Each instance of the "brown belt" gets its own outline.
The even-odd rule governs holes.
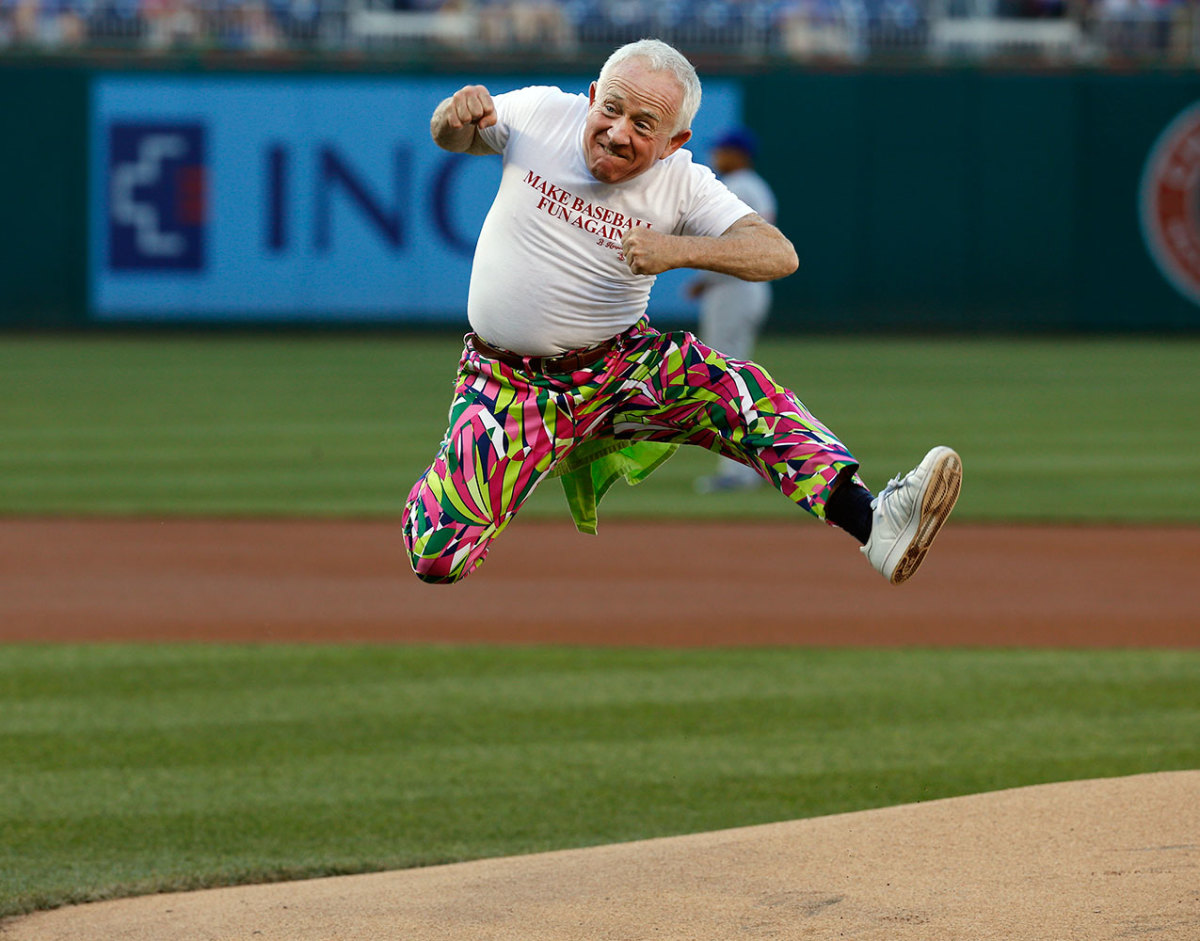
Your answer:
[[[532,372],[551,374],[571,373],[588,367],[600,360],[616,347],[624,339],[625,334],[618,335],[597,346],[583,350],[552,356],[532,357],[522,356],[514,352],[494,347],[484,341],[477,334],[470,334],[470,343],[475,350],[486,358],[497,360],[515,369]]]

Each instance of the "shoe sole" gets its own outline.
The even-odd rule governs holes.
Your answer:
[[[941,457],[930,472],[930,478],[923,497],[917,531],[894,571],[890,580],[892,584],[900,584],[908,580],[918,570],[934,540],[955,505],[961,489],[962,473],[961,458],[954,451],[947,449],[947,453]]]

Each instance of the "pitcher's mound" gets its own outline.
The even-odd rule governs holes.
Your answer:
[[[1160,941],[1194,941],[1200,937],[1200,770],[1031,787],[844,815],[617,845],[386,873],[120,900],[37,914],[8,924],[5,941],[415,941],[599,941],[852,938],[868,941],[1092,941],[1147,936]]]

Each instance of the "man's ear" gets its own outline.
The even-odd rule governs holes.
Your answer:
[[[680,131],[670,139],[666,148],[660,159],[666,158],[683,146],[692,136],[691,129]]]
[[[589,107],[594,105],[597,88],[597,82],[593,81],[590,85],[589,92]]]

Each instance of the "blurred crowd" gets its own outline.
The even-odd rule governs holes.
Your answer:
[[[590,47],[608,47],[650,34],[690,51],[729,57],[860,60],[891,53],[931,54],[1040,52],[1083,61],[1115,56],[1163,57],[1178,61],[1196,59],[1193,14],[1200,0],[0,0],[0,49],[58,50],[117,49],[148,51],[212,50],[263,54],[290,51],[368,52],[455,47],[467,52],[495,50],[559,57]]]
[[[331,0],[0,0],[0,46],[52,49],[111,48],[166,50],[189,48],[214,48],[232,51],[267,52],[314,40],[323,21],[331,20]]]

